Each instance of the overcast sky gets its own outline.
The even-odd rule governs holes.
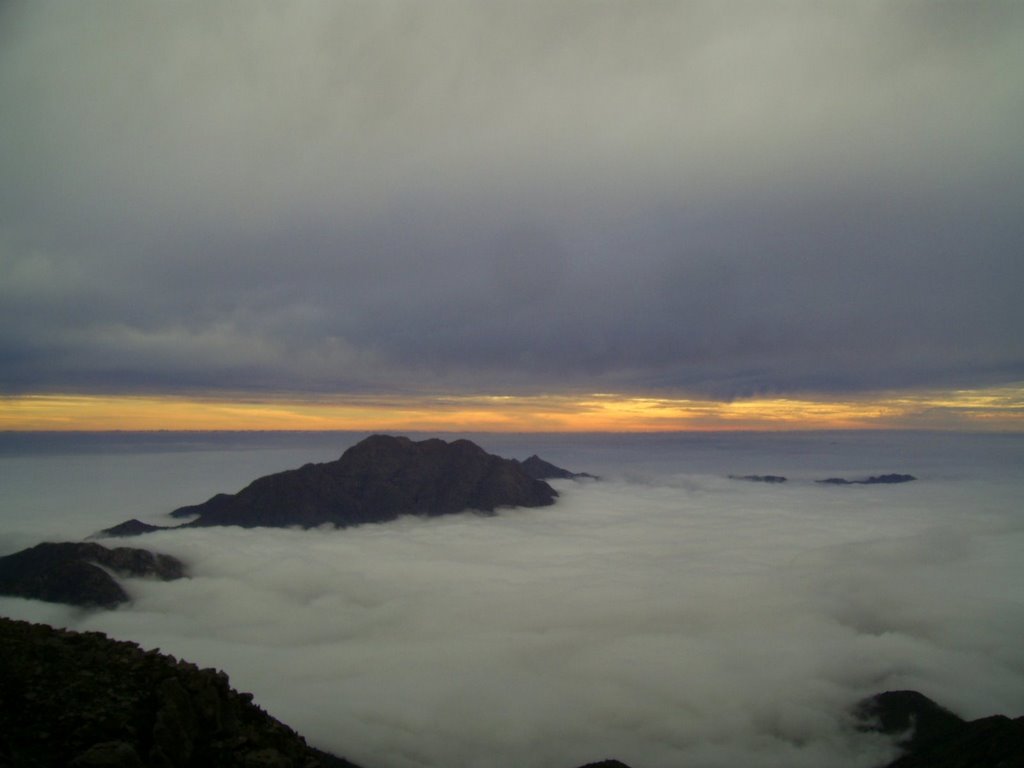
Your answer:
[[[517,394],[603,392],[732,398],[755,394],[836,394],[925,387],[979,387],[1024,381],[1024,4],[983,2],[383,2],[5,3],[0,12],[0,393]]]

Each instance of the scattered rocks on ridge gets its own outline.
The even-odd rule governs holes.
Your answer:
[[[53,766],[123,768],[357,768],[353,764],[309,747],[302,737],[255,705],[250,694],[234,692],[225,673],[199,667],[155,651],[145,651],[132,643],[111,640],[101,633],[78,633],[0,617],[0,767],[49,768]]]
[[[178,579],[185,575],[184,565],[176,558],[142,549],[122,547],[111,549],[95,543],[75,542],[52,543],[45,542],[0,559],[0,594],[80,606],[114,607],[129,600],[129,596],[108,570],[123,576],[149,576],[164,580]]]

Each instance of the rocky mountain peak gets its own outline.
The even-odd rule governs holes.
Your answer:
[[[558,494],[546,483],[527,474],[518,462],[490,454],[465,438],[449,442],[436,438],[419,441],[387,435],[374,435],[347,449],[337,461],[305,465],[299,468],[261,477],[236,494],[218,494],[202,504],[179,508],[171,514],[177,517],[197,516],[188,526],[235,525],[246,527],[315,527],[326,523],[341,527],[391,520],[403,515],[434,516],[468,511],[491,512],[500,507],[534,507],[552,504]]]

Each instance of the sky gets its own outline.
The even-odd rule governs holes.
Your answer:
[[[755,429],[845,427],[1024,430],[1024,75],[1024,6],[1016,2],[530,2],[68,3],[40,1],[0,3],[0,303],[0,429],[209,428]]]
[[[559,502],[549,507],[398,521],[341,530],[198,528],[102,542],[173,554],[186,561],[191,578],[172,582],[125,579],[132,603],[113,611],[96,611],[0,596],[0,615],[99,632],[227,672],[232,685],[310,741],[369,768],[447,766],[569,768],[612,756],[638,768],[873,768],[894,755],[890,742],[855,731],[848,711],[860,698],[886,690],[916,689],[964,718],[1024,715],[1023,579],[1022,436],[886,432],[744,435],[487,435],[476,437],[486,450],[521,459],[535,452],[567,469],[601,474],[601,481],[556,481]],[[28,451],[0,450],[0,556],[45,540],[83,537],[130,517],[166,524],[169,510],[240,488],[261,474],[334,458],[359,436],[233,434],[200,440],[174,435],[83,436],[80,450],[69,450],[63,436],[18,437]],[[829,476],[856,478],[893,471],[913,473],[919,480],[899,485],[837,486],[813,482]],[[789,482],[773,485],[728,479],[731,474],[785,474]]]

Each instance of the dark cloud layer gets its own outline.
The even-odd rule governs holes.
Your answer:
[[[1024,164],[1019,128],[1024,122],[1024,11],[1017,3],[560,3],[419,3],[7,4],[0,13],[0,236],[0,391],[549,392],[569,390],[697,393],[726,398],[761,392],[833,392],[921,386],[982,386],[1023,380]]]

